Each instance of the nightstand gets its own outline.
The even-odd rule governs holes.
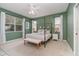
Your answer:
[[[54,34],[56,33],[52,34],[52,40],[58,40],[58,34]]]

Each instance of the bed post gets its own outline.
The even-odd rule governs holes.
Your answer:
[[[52,38],[52,20],[51,22],[51,40]]]
[[[44,39],[45,43],[44,41],[44,47],[46,47],[46,33],[45,28],[46,30],[45,21],[45,16],[44,19]]]

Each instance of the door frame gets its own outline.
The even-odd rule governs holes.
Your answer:
[[[78,50],[77,52],[78,47],[77,49],[78,45],[77,47],[78,44],[77,39],[78,41],[78,36],[76,35],[78,35],[76,27],[77,22],[76,24],[77,20],[78,22],[77,17],[78,17],[77,14],[77,8],[78,4],[77,2],[74,6],[73,10],[74,14],[73,12],[74,15],[73,18],[73,22],[74,32],[73,33],[74,37],[73,35],[74,41],[73,40],[74,45],[73,46],[74,48],[73,53],[74,51],[74,55],[78,55]]]

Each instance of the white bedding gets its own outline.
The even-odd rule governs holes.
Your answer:
[[[44,33],[39,33],[38,31],[38,33],[26,34],[26,38],[31,38],[40,40],[44,41],[47,41],[51,36],[51,34],[50,33],[46,33],[45,38],[47,39],[44,40]]]

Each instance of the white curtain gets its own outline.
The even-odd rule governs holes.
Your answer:
[[[61,23],[60,28],[60,40],[63,40],[63,15],[60,16],[60,23],[61,21],[60,25]]]
[[[37,22],[33,20],[32,23],[32,32],[37,31]]]

